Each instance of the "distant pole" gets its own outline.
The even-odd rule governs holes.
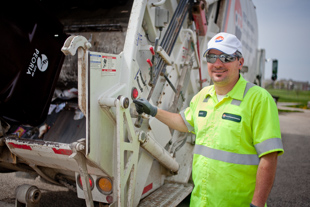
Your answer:
[[[273,87],[274,89],[274,83],[277,79],[278,65],[278,61],[277,59],[269,58],[265,60],[267,61],[265,62],[269,62],[272,61],[272,74],[271,78]]]

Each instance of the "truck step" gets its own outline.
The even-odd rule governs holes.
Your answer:
[[[190,194],[193,188],[193,184],[186,184],[186,187],[184,184],[168,183],[162,186],[151,194],[142,200],[140,202],[138,206],[141,207],[171,207],[177,206],[183,200]]]

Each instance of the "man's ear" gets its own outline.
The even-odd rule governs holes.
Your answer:
[[[239,70],[241,70],[244,63],[244,58],[240,58],[239,61]]]

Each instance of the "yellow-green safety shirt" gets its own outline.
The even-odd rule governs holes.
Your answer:
[[[269,153],[278,151],[280,155],[284,152],[282,142],[277,107],[272,97],[265,89],[248,82],[241,76],[234,87],[225,97],[222,101],[218,102],[214,86],[209,86],[204,88],[197,94],[192,99],[189,107],[182,111],[180,113],[190,132],[196,134],[192,171],[192,177],[195,185],[191,196],[191,207],[213,206],[230,207],[248,207],[253,197],[256,179],[256,174],[260,157]]]

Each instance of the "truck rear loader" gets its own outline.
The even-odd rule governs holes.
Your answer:
[[[189,106],[190,99],[203,87],[212,84],[207,71],[207,62],[201,57],[207,46],[207,42],[217,33],[221,31],[235,34],[242,42],[245,61],[245,65],[241,73],[248,81],[260,83],[264,72],[264,50],[258,50],[257,45],[258,34],[255,7],[251,1],[229,0],[134,0],[110,2],[100,1],[80,1],[74,5],[69,1],[54,1],[44,0],[40,2],[34,1],[23,1],[13,6],[14,10],[26,18],[18,18],[8,9],[1,17],[1,27],[7,31],[0,42],[6,52],[1,58],[0,81],[0,172],[22,171],[38,176],[51,183],[65,186],[76,192],[78,197],[85,199],[87,206],[101,205],[112,206],[176,206],[191,193],[193,186],[191,179],[191,169],[195,135],[190,133],[183,133],[173,130],[149,115],[137,113],[132,100],[144,98],[157,107],[177,113]],[[22,186],[17,190],[16,203],[40,204],[40,190],[32,186]],[[47,8],[54,8],[55,12],[47,12]],[[32,195],[26,199],[21,199],[28,193]]]

